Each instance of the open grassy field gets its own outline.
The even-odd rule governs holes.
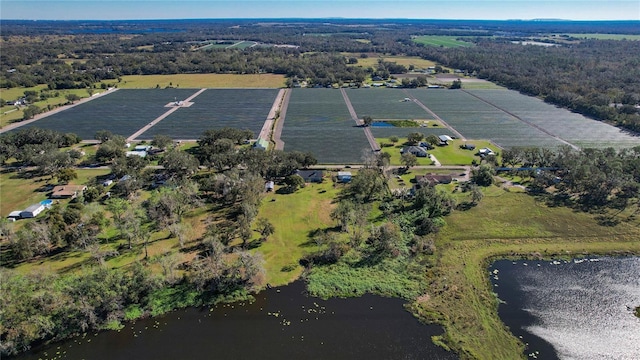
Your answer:
[[[22,210],[32,204],[34,204],[46,199],[48,193],[45,189],[50,177],[37,177],[25,178],[20,176],[15,172],[1,172],[0,177],[0,216],[5,217],[12,211],[18,210]],[[77,169],[78,178],[72,181],[73,184],[85,184],[91,178],[109,173],[110,169]]]
[[[176,74],[172,75],[137,75],[123,76],[117,84],[118,88],[154,88],[157,86],[164,88],[170,86],[184,88],[279,88],[284,86],[285,80],[284,75],[266,74],[249,74],[245,75],[229,74]],[[106,83],[113,84],[112,80]]]
[[[361,58],[359,53],[342,53],[348,57],[354,57],[358,60],[357,64],[353,64],[352,66],[359,66],[365,68],[371,67],[375,68],[377,66],[379,59],[387,62],[394,62],[407,68],[412,65],[416,68],[425,69],[436,65],[435,62],[418,57],[410,56],[370,56],[366,58]]]
[[[428,35],[424,35],[422,36],[416,36],[412,37],[413,42],[427,46],[450,47],[466,47],[473,46],[473,44],[469,42],[457,40],[460,37],[452,36]]]
[[[267,282],[273,285],[284,285],[298,278],[303,269],[297,262],[305,255],[320,248],[311,240],[310,232],[315,230],[328,228],[336,225],[329,217],[330,210],[333,206],[332,201],[339,189],[334,187],[329,175],[322,184],[312,183],[292,194],[284,194],[268,193],[263,199],[258,216],[266,218],[274,225],[275,231],[266,242],[262,243],[255,251],[262,253],[266,261]],[[291,270],[284,268],[287,266],[291,266]]]
[[[227,127],[243,129],[248,129],[254,132],[257,136],[265,121],[278,93],[278,89],[208,89],[192,100],[193,106],[179,109],[145,132],[138,138],[148,140],[159,134],[167,135],[175,139],[198,139],[204,130]]]
[[[66,90],[59,90],[51,91],[49,94],[56,95],[43,100],[33,103],[45,111],[49,106],[53,108],[67,103],[66,95],[74,94],[82,98],[90,96],[86,89],[68,89]],[[15,106],[2,106],[0,109],[0,127],[4,127],[8,124],[21,120],[23,116],[23,111],[25,107],[16,108]],[[3,100],[15,100],[23,96],[24,92],[28,90],[39,91],[46,88],[46,85],[39,85],[39,86],[28,88],[22,88],[2,89],[0,96]],[[95,95],[105,90],[95,90]]]
[[[563,34],[570,36],[574,38],[587,39],[610,40],[633,40],[637,41],[640,40],[640,35],[636,34],[613,34],[591,33],[572,33],[570,34]]]
[[[442,165],[471,165],[472,161],[474,160],[479,163],[481,159],[477,154],[478,149],[487,147],[498,153],[498,162],[500,162],[501,157],[499,153],[499,148],[489,141],[485,140],[471,140],[463,141],[459,139],[454,139],[453,141],[449,141],[449,146],[437,146],[428,152],[437,158]],[[472,151],[472,150],[461,149],[460,146],[466,143],[475,145],[476,149]]]
[[[284,151],[296,150],[306,152],[312,152],[321,164],[353,164],[362,162],[362,153],[363,149],[371,150],[362,128],[357,127],[350,115],[340,91],[329,89],[295,89],[292,93],[288,107],[281,138],[284,142]]]
[[[507,192],[496,187],[485,189],[486,196],[479,205],[466,211],[455,212],[446,219],[447,225],[438,236],[437,245],[441,255],[438,265],[432,275],[435,280],[430,290],[413,304],[413,308],[421,317],[442,324],[445,328],[444,340],[465,359],[475,358],[486,359],[515,359],[523,357],[524,345],[513,336],[500,320],[497,313],[498,304],[488,279],[487,267],[491,259],[511,256],[532,258],[557,256],[568,257],[589,253],[640,253],[640,244],[636,241],[640,236],[640,230],[637,220],[611,227],[598,225],[594,214],[584,213],[561,207],[548,207],[531,196]]]

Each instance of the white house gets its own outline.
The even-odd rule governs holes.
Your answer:
[[[33,218],[35,217],[43,211],[45,210],[45,209],[44,205],[43,205],[39,203],[31,205],[21,212],[20,215],[21,218]]]

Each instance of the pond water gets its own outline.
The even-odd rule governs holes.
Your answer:
[[[254,303],[239,303],[196,309],[192,308],[176,311],[161,317],[146,319],[129,324],[119,332],[109,331],[77,338],[55,344],[35,352],[23,354],[19,359],[43,359],[47,358],[66,359],[439,359],[457,359],[455,355],[432,344],[431,336],[443,333],[441,327],[422,324],[403,308],[404,300],[368,295],[359,298],[322,300],[304,295],[305,287],[301,281],[285,287],[270,289],[257,295]]]
[[[625,360],[640,359],[640,319],[634,316],[633,309],[640,304],[640,257],[615,258],[604,257],[567,261],[497,261],[489,268],[491,281],[500,300],[504,302],[499,305],[499,316],[515,335],[529,345],[525,352],[528,358],[549,359],[579,359],[583,360],[608,359]]]

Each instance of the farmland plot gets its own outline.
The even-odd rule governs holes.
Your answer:
[[[357,163],[362,162],[362,151],[372,151],[361,128],[356,127],[350,115],[340,92],[332,89],[296,89],[292,92],[287,111],[281,138],[284,142],[284,151],[300,151],[313,153],[320,163],[328,164]]]
[[[537,126],[552,134],[580,147],[594,147],[601,148],[609,146],[619,148],[636,146],[640,145],[640,137],[631,135],[618,128],[596,120],[590,119],[580,115],[544,102],[538,98],[526,96],[515,91],[503,90],[468,90],[468,92]]]
[[[401,89],[348,89],[346,92],[359,118],[366,116],[371,116],[374,120],[383,119],[429,119],[432,117],[426,111],[412,101],[403,101],[407,96]]]
[[[184,99],[195,93],[195,89],[160,89],[137,90],[122,89],[112,93],[44,118],[20,128],[36,127],[55,130],[62,132],[72,132],[84,139],[93,139],[94,134],[100,130],[108,130],[115,134],[127,137],[134,133],[148,123],[168,110],[165,105],[171,101]]]
[[[229,127],[252,130],[257,137],[265,121],[277,95],[279,89],[208,89],[192,100],[193,104],[189,107],[181,108],[146,131],[138,138],[143,139],[150,139],[159,134],[166,135],[176,139],[198,139],[205,130]]]
[[[496,108],[462,91],[450,90],[430,90],[409,90],[411,94],[423,103],[454,128],[467,138],[474,139],[489,139],[503,147],[522,146],[560,146],[562,142],[540,130],[522,121],[502,110]],[[475,90],[478,92],[491,90]]]

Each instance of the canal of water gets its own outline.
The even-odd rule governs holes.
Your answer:
[[[432,344],[431,336],[443,333],[441,327],[422,324],[403,308],[404,300],[368,295],[358,298],[322,300],[305,295],[305,286],[301,281],[287,286],[266,290],[256,295],[256,301],[252,303],[244,302],[196,309],[192,308],[176,311],[164,316],[141,320],[128,325],[120,331],[108,331],[76,338],[54,344],[44,349],[21,355],[19,359],[190,359],[428,359],[440,360],[457,359],[455,355]]]

